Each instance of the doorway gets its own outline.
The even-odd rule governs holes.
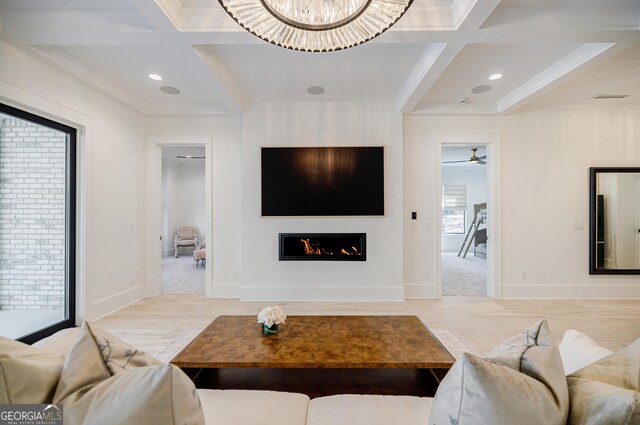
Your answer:
[[[212,271],[214,267],[214,256],[212,250],[212,234],[214,229],[212,223],[212,173],[211,169],[212,143],[211,137],[204,135],[177,135],[153,135],[149,137],[147,148],[148,161],[147,172],[148,191],[147,214],[147,274],[148,278],[147,289],[147,296],[156,296],[161,294],[162,290],[160,274],[161,270],[161,261],[165,252],[164,243],[167,238],[173,242],[176,229],[167,230],[167,234],[163,234],[162,205],[163,199],[162,182],[163,160],[163,148],[204,148],[204,160],[197,160],[204,162],[205,173],[204,182],[204,191],[201,195],[204,200],[204,226],[199,230],[208,246],[206,266],[204,268],[204,286],[205,296],[211,296],[212,290]],[[179,258],[184,256],[186,260],[188,248],[183,248],[180,252]],[[196,268],[196,261],[189,255],[191,267]]]
[[[442,221],[441,244],[441,287],[443,296],[483,296],[487,294],[488,221],[487,216],[488,183],[487,172],[488,157],[486,146],[482,145],[442,144],[441,149]]]
[[[206,244],[205,179],[205,146],[197,147],[162,147],[161,220],[161,237],[160,286],[162,294],[205,294]]]

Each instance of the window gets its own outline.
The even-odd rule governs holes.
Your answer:
[[[443,230],[444,234],[465,234],[466,230],[466,206],[467,189],[465,185],[445,185],[443,188]]]
[[[0,335],[32,343],[61,329],[75,325],[75,230],[76,130],[64,125],[0,103]]]

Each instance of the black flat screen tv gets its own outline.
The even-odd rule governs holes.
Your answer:
[[[262,216],[384,216],[384,146],[373,147],[306,147],[302,148],[270,147],[261,147],[261,174]]]

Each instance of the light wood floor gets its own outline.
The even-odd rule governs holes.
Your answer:
[[[429,327],[451,330],[460,334],[479,351],[487,352],[504,340],[520,332],[541,318],[546,318],[558,343],[567,329],[577,329],[589,335],[600,344],[612,350],[617,350],[640,337],[640,300],[495,300],[484,297],[444,297],[439,300],[426,300],[399,302],[277,302],[288,315],[310,314],[416,315]],[[158,351],[182,331],[203,328],[219,315],[228,314],[257,314],[263,306],[277,304],[261,302],[242,302],[235,300],[208,299],[200,295],[163,295],[157,297],[147,298],[98,320],[98,325],[140,349],[150,352]]]

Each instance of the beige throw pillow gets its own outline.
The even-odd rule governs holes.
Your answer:
[[[53,400],[55,404],[72,401],[80,398],[95,385],[111,377],[111,373],[105,363],[98,346],[95,341],[90,328],[85,321],[81,330],[75,343],[67,354],[55,395]]]
[[[34,404],[51,403],[63,366],[64,359],[61,355],[32,347],[26,344],[0,336],[0,404]]]
[[[141,367],[121,372],[99,383],[83,394],[83,396],[70,401],[63,401],[64,408],[65,423],[83,425],[204,425],[204,416],[198,395],[193,384],[187,376],[175,365],[164,365]]]
[[[480,424],[503,425],[565,425],[568,416],[569,404],[568,390],[558,349],[545,321],[543,319],[521,334],[506,341],[494,350],[485,358],[466,353],[457,361],[441,383],[435,396],[429,421],[429,425],[476,425]]]
[[[191,380],[178,368],[172,365],[165,365],[85,322],[76,342],[68,352],[53,401],[64,405],[65,423],[84,425],[154,424],[165,425],[204,425],[204,419],[198,396]]]
[[[161,365],[160,361],[142,351],[137,349],[108,333],[85,321],[85,326],[89,329],[100,351],[105,363],[112,374],[119,372],[126,369],[131,369],[142,366]]]
[[[633,343],[619,351],[592,364],[570,375],[568,381],[571,400],[571,406],[569,418],[569,425],[627,425],[640,424],[640,338]]]

